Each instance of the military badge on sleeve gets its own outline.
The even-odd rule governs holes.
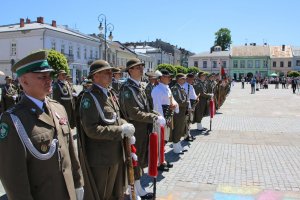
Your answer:
[[[7,137],[9,131],[9,127],[8,124],[4,123],[3,121],[0,125],[0,139],[3,139]]]
[[[90,108],[91,104],[91,103],[90,99],[86,98],[85,98],[83,99],[82,99],[81,103],[81,107],[85,109],[86,109]]]

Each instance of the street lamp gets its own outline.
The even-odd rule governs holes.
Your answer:
[[[112,42],[113,37],[112,32],[114,29],[114,25],[110,23],[107,24],[106,17],[104,14],[100,14],[98,17],[99,24],[100,22],[98,29],[99,27],[100,33],[101,33],[104,28],[104,43],[105,47],[104,54],[105,59],[107,62],[107,44],[106,35],[108,30],[110,32],[108,37]],[[103,24],[104,21],[104,26]]]

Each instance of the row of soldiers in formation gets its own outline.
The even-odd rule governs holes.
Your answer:
[[[21,199],[76,199],[99,200],[122,199],[128,186],[127,173],[128,165],[127,154],[134,163],[134,193],[141,199],[153,199],[153,193],[147,192],[141,185],[140,180],[149,161],[148,155],[149,135],[156,125],[166,127],[165,141],[173,142],[173,152],[180,155],[185,151],[179,142],[183,136],[190,142],[194,139],[189,133],[189,127],[191,123],[197,123],[197,130],[204,130],[201,124],[202,118],[208,114],[208,101],[214,98],[217,109],[222,105],[229,91],[229,84],[224,80],[218,80],[218,76],[212,74],[207,77],[205,73],[191,74],[177,74],[172,84],[173,75],[168,71],[164,70],[146,73],[149,79],[148,86],[140,81],[143,75],[144,63],[137,59],[129,60],[126,65],[126,72],[130,75],[125,83],[121,84],[117,80],[120,75],[119,71],[109,65],[106,61],[100,60],[94,61],[90,67],[89,77],[93,82],[78,95],[74,94],[70,84],[65,80],[66,74],[63,70],[58,73],[58,80],[54,83],[52,93],[52,80],[50,74],[53,70],[46,60],[47,54],[44,50],[29,55],[18,62],[12,67],[12,71],[16,73],[24,94],[18,103],[7,110],[1,115],[0,126],[0,179],[10,200]],[[78,135],[78,150],[76,152],[71,130],[76,125]],[[164,160],[158,167],[159,170],[168,171],[172,164]],[[128,153],[128,140],[131,145]],[[170,90],[169,84],[173,85]]]

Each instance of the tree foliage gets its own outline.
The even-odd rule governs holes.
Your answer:
[[[231,42],[232,44],[231,35],[231,31],[227,28],[222,28],[218,30],[215,34],[215,40],[214,45],[217,46],[215,45],[221,46],[222,50],[225,51],[223,50],[228,50],[230,46]]]
[[[288,72],[287,76],[288,74],[288,77],[296,77],[300,76],[300,73],[296,71],[292,71]]]
[[[188,67],[188,73],[191,73],[196,74],[201,70],[197,67],[191,66],[193,67]]]
[[[62,54],[61,53],[54,50],[50,50],[48,53],[48,55],[47,60],[49,64],[55,71],[56,74],[59,70],[65,70],[69,75],[69,68],[66,57]]]
[[[177,73],[181,73],[186,74],[188,73],[188,68],[181,66],[174,66],[176,70]]]
[[[158,70],[165,69],[169,71],[171,73],[175,75],[176,75],[177,71],[175,67],[173,65],[169,64],[160,64],[156,69]]]

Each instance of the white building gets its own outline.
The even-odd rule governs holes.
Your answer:
[[[292,47],[293,57],[292,70],[299,71],[300,71],[300,47]]]
[[[68,62],[74,82],[75,82],[76,78],[81,79],[82,76],[86,76],[89,70],[88,65],[95,60],[99,58],[100,50],[100,40],[98,39],[71,29],[66,26],[57,26],[55,21],[53,20],[51,24],[44,23],[43,17],[38,17],[36,22],[32,22],[28,19],[20,19],[20,23],[16,24],[0,26],[0,45],[1,49],[0,54],[0,70],[4,72],[7,75],[12,75],[11,68],[11,64],[15,63],[32,52],[43,49],[53,49],[60,52],[66,56],[68,60]],[[0,83],[4,83],[4,77],[0,77]]]
[[[218,73],[220,72],[221,67],[223,67],[226,73],[229,73],[230,51],[222,51],[220,46],[214,46],[214,51],[210,52],[205,52],[191,56],[189,57],[188,61],[189,65],[187,66],[193,66],[197,67],[202,71]]]

